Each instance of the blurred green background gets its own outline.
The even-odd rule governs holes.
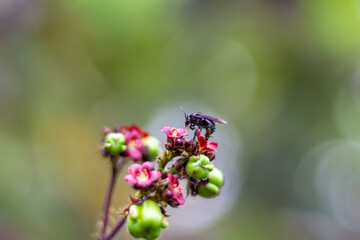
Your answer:
[[[181,102],[204,102],[213,110],[222,114],[241,134],[246,157],[243,161],[243,189],[231,212],[211,229],[197,233],[192,239],[285,240],[315,239],[360,239],[360,0],[256,0],[252,1],[212,0],[120,0],[116,1],[80,0],[47,1],[43,0],[0,0],[0,239],[9,240],[26,239],[90,239],[96,230],[108,177],[108,167],[101,157],[97,147],[101,140],[101,127],[108,125],[136,123],[145,126],[154,112],[160,107]],[[119,183],[116,206],[125,206],[130,188]],[[123,238],[130,238],[125,230]]]

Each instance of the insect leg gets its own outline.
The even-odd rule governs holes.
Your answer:
[[[205,137],[207,141],[209,139],[213,132],[211,129],[212,128],[208,128],[207,127]]]
[[[194,135],[193,140],[195,140],[198,135],[199,131],[199,130],[197,127],[194,132]]]
[[[195,129],[193,140],[195,140],[195,139],[198,135],[200,132],[201,134],[202,128],[201,126],[197,126],[199,127]]]
[[[205,138],[208,140],[212,134],[215,130],[215,123],[213,121],[206,119],[204,120],[204,124],[206,124],[206,131]]]

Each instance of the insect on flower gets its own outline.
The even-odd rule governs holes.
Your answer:
[[[194,136],[195,139],[198,133],[196,132],[200,131],[201,132],[203,128],[204,128],[206,132],[205,137],[207,139],[214,133],[216,128],[215,123],[224,124],[228,124],[225,120],[218,118],[210,116],[204,115],[200,112],[190,113],[192,114],[186,114],[186,113],[182,107],[180,107],[184,113],[185,115],[185,127],[189,127],[192,131],[196,129]]]

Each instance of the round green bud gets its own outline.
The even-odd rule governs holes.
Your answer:
[[[168,224],[167,220],[162,213],[158,204],[151,200],[147,200],[139,205],[132,205],[129,210],[127,217],[127,224],[130,234],[136,238],[143,238],[149,240],[153,240],[159,237],[161,233],[161,228],[167,228]]]
[[[105,153],[109,153],[112,155],[117,155],[124,152],[126,149],[126,142],[124,134],[120,133],[109,133],[105,138],[104,149]]]
[[[161,150],[161,145],[160,141],[156,138],[152,136],[149,136],[142,139],[142,141],[146,149],[144,155],[147,159],[149,161],[155,161],[160,154]]]
[[[192,178],[200,180],[208,177],[209,174],[214,168],[213,164],[211,164],[209,159],[207,156],[203,155],[199,155],[197,156],[191,156],[188,161],[186,166],[186,170],[187,174],[191,176]]]
[[[198,194],[203,197],[206,198],[211,198],[216,196],[219,195],[220,191],[220,189],[224,183],[224,176],[222,172],[219,169],[215,168],[210,172],[208,176],[209,182],[206,184],[200,184],[198,190]]]

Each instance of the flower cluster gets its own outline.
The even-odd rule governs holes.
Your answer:
[[[139,127],[135,125],[129,126],[122,126],[124,127],[117,126],[112,130],[106,127],[103,131],[104,135],[103,152],[103,156],[118,156],[131,158],[134,161],[154,161],[159,155],[161,150],[161,146],[159,141],[148,133],[144,131]]]
[[[160,157],[159,164],[159,170],[167,171],[178,176],[178,179],[187,179],[187,188],[193,196],[199,195],[200,197],[211,198],[219,195],[221,186],[222,187],[224,180],[222,172],[214,166],[211,162],[215,159],[218,145],[216,142],[209,142],[205,137],[201,135],[201,131],[197,131],[196,138],[187,140],[183,137],[188,135],[186,129],[167,126],[160,130],[167,135],[167,143],[165,143],[166,152]],[[166,165],[173,159],[176,159],[172,165],[166,169]]]
[[[167,140],[164,145],[165,150],[160,157],[160,144],[158,140],[137,126],[130,126],[116,127],[112,130],[108,128],[104,129],[104,140],[102,146],[103,155],[112,159],[115,173],[120,168],[118,162],[121,158],[123,163],[128,159],[134,162],[128,168],[128,174],[123,179],[137,191],[135,197],[131,197],[131,203],[120,212],[126,219],[129,233],[136,238],[155,239],[161,234],[161,228],[168,227],[166,207],[178,207],[185,204],[184,187],[179,184],[179,180],[185,181],[187,193],[193,196],[200,196],[206,198],[211,198],[219,195],[224,179],[222,172],[214,166],[213,161],[216,157],[218,143],[208,141],[210,136],[205,137],[201,135],[201,129],[196,129],[194,138],[186,139],[189,134],[185,128],[177,128],[170,126],[163,127],[160,131],[167,135]],[[103,233],[99,240],[112,240],[113,232],[119,230],[115,227],[111,233],[106,234],[107,215],[105,213]],[[119,227],[123,223],[120,219]]]

